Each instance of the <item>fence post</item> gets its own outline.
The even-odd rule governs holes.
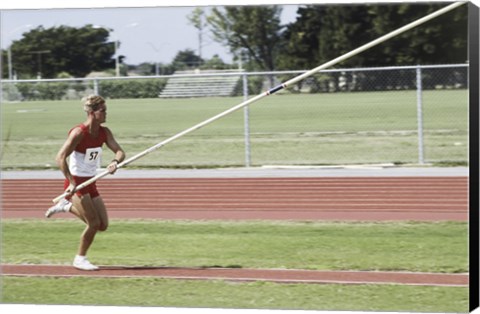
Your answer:
[[[418,65],[416,69],[417,91],[417,122],[418,144],[418,160],[419,164],[424,164],[424,149],[423,128],[423,111],[422,106],[423,108],[422,99],[422,82],[421,73],[422,75],[421,67]]]
[[[250,138],[249,123],[249,106],[245,106],[244,109],[244,125],[245,157],[245,166],[250,168],[251,164]],[[248,87],[247,74],[244,72],[242,76],[243,88],[243,96],[245,102],[248,98]]]

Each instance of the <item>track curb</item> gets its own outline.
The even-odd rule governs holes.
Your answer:
[[[232,268],[210,268],[162,267],[126,266],[100,266],[99,271],[80,271],[71,266],[59,265],[23,265],[3,264],[1,268],[2,276],[29,277],[62,277],[66,278],[75,277],[106,278],[153,278],[187,280],[216,280],[240,282],[253,282],[262,281],[278,283],[301,284],[347,284],[351,285],[376,284],[397,284],[404,285],[427,286],[469,287],[469,275],[465,273],[458,274],[442,273],[408,272],[373,271],[327,271],[283,269],[254,269]]]

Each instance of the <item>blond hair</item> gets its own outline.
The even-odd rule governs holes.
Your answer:
[[[84,108],[84,111],[89,112],[95,111],[98,110],[99,106],[104,103],[105,103],[105,99],[103,97],[96,95],[90,95],[86,97],[81,100],[85,103],[83,104]]]

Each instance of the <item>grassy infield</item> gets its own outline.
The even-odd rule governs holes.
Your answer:
[[[276,268],[335,270],[383,270],[437,272],[468,272],[466,223],[345,223],[299,222],[256,222],[128,221],[114,220],[107,232],[99,234],[90,253],[91,260],[101,265],[213,267]],[[148,278],[142,279],[70,279],[22,278],[4,277],[3,282],[3,302],[23,302],[27,303],[194,307],[312,309],[319,310],[356,310],[447,312],[465,312],[468,305],[468,288],[430,287],[391,285],[331,285],[255,283],[244,283],[181,281]],[[3,222],[3,263],[67,264],[71,262],[82,226],[79,222],[63,220],[49,221],[35,221],[9,220]]]
[[[406,223],[240,222],[218,222],[113,220],[109,231],[99,234],[89,256],[97,264],[143,266],[220,266],[225,267],[354,270],[390,270],[436,272],[468,272],[467,223]],[[2,303],[13,303],[115,305],[148,306],[246,308],[385,311],[464,312],[468,310],[468,288],[424,287],[393,285],[305,285],[295,284],[206,282],[153,279],[115,279],[111,280],[87,278],[63,279],[2,277]],[[65,129],[79,121],[78,102],[2,104],[2,132],[4,153],[2,163],[4,167],[40,167],[51,160],[64,138]],[[299,123],[309,116],[309,109],[300,116],[275,98],[264,105],[267,109],[277,103],[284,108],[283,117],[273,110],[259,110],[255,117],[268,116],[271,124],[253,124],[253,133],[263,134],[259,144],[276,146],[284,142],[296,145],[296,149],[312,150],[312,142],[323,141],[322,153],[353,142],[344,134],[344,144],[330,142],[339,138],[305,136],[312,126],[302,127],[315,122],[331,131],[368,131],[373,122],[380,131],[410,130],[415,128],[410,120],[415,115],[399,107],[392,108],[392,119],[366,118],[365,109],[376,111],[371,98],[357,100],[362,106],[349,108],[350,124],[338,123],[333,102],[325,114],[317,114],[311,122]],[[149,101],[110,101],[109,124],[128,151],[138,152],[158,142],[158,137],[165,138],[221,111],[218,100],[203,103],[202,111],[189,118],[182,111],[196,111],[194,105],[172,109]],[[70,264],[83,226],[77,221],[64,220],[46,221],[22,220],[2,220],[2,263]],[[143,166],[155,166],[189,158],[187,162],[207,165],[213,157],[204,152],[215,151],[217,136],[226,147],[236,148],[219,154],[216,162],[229,163],[242,149],[241,112],[184,141],[174,144],[159,157],[147,157]],[[455,114],[466,117],[466,108],[458,109],[447,101],[440,104],[440,111],[431,110],[436,119],[427,120],[434,129],[450,130],[444,142],[436,146],[456,158],[467,158],[457,148],[465,142],[466,127],[450,117]],[[393,135],[379,132],[361,139],[376,144],[383,138],[400,146],[406,139],[403,134],[398,141]],[[344,153],[342,157],[354,162],[358,155],[369,159],[368,150],[361,150],[354,154]],[[289,125],[294,136],[273,134],[283,124]],[[443,99],[461,99],[459,92],[445,93]],[[259,150],[257,160],[275,155]],[[317,102],[305,101],[307,109]],[[238,102],[229,100],[225,108]]]
[[[252,165],[291,164],[331,164],[397,162],[404,163],[414,163],[418,161],[418,148],[416,108],[416,95],[414,91],[389,92],[306,95],[274,95],[250,106],[250,122]],[[67,130],[84,119],[79,101],[39,102],[2,104],[3,168],[41,168],[52,164],[55,154],[65,139]],[[159,100],[146,99],[134,100],[113,100],[108,102],[107,124],[130,156],[156,144],[161,141],[241,102],[240,98],[191,99]],[[155,153],[136,161],[132,166],[139,167],[191,167],[244,166],[244,146],[243,111],[241,110],[202,129],[176,140]],[[425,92],[423,97],[425,158],[427,162],[467,162],[467,108],[467,92],[463,90]]]

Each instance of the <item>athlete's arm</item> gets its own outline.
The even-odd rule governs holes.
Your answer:
[[[113,153],[114,151],[115,155],[114,160],[107,166],[107,170],[112,174],[117,170],[117,165],[125,159],[125,153],[121,147],[115,139],[111,131],[107,128],[105,128],[105,129],[107,136],[106,144]]]
[[[75,148],[80,142],[83,137],[82,129],[76,126],[70,133],[67,139],[57,154],[56,159],[57,164],[64,175],[70,182],[70,186],[66,191],[73,191],[75,184],[67,162],[67,158],[71,155]]]

